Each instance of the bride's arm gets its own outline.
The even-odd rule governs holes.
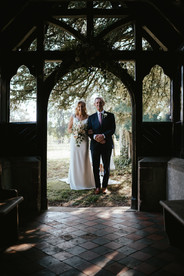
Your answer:
[[[73,116],[71,116],[68,126],[68,132],[71,133],[72,133],[73,120]]]

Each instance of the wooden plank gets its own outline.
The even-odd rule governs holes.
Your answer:
[[[93,17],[96,18],[116,18],[116,17],[120,18],[133,13],[136,13],[136,9],[130,8],[132,9],[127,8],[121,9],[107,9],[93,8],[75,9],[69,9],[63,10],[63,8],[58,7],[56,8],[50,8],[52,9],[51,11],[54,17],[61,17],[66,18],[64,17],[71,18],[87,18],[85,17],[89,14],[93,14]]]
[[[15,207],[20,203],[23,201],[23,197],[21,196],[17,196],[19,197],[15,197],[8,199],[4,200],[0,200],[0,216],[3,216],[7,214]]]
[[[175,52],[175,53],[159,51],[158,52],[148,51],[142,51],[130,50],[132,51],[124,50],[109,50],[110,55],[111,55],[114,60],[136,60],[137,56],[139,56],[142,61],[146,64],[148,62],[152,62],[153,64],[153,61],[161,63],[164,62],[164,63],[169,60],[174,59],[180,64],[184,63],[184,52]],[[5,50],[0,52],[0,58],[3,65],[7,64],[7,61],[10,60],[14,63],[22,64],[32,64],[37,63],[37,62],[40,57],[39,53],[35,51],[29,52],[19,52],[7,51]],[[77,53],[73,50],[67,50],[61,51],[55,50],[57,51],[43,51],[43,57],[45,61],[61,61],[64,59],[68,59],[72,54],[74,58],[76,54]]]

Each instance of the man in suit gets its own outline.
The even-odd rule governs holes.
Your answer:
[[[114,134],[116,127],[114,113],[106,112],[103,108],[105,104],[104,99],[98,96],[95,100],[94,104],[97,110],[97,112],[88,117],[88,134],[91,139],[91,143],[90,145],[92,160],[94,177],[95,179],[95,183],[96,187],[95,194],[99,194],[101,186],[100,179],[99,171],[100,163],[100,156],[102,159],[104,169],[104,173],[102,185],[102,191],[104,194],[107,193],[107,189],[110,170],[110,161],[113,145],[112,135]]]

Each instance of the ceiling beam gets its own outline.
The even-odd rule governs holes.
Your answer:
[[[90,14],[95,18],[116,18],[116,17],[120,18],[128,15],[133,13],[133,9],[127,9],[122,8],[118,9],[99,9],[95,8],[91,9],[68,9],[64,10],[61,8],[54,8],[50,11],[55,17],[59,17],[66,18],[64,17],[71,18],[69,17],[76,18],[86,18],[88,14]]]
[[[48,23],[59,28],[60,29],[69,33],[78,40],[84,42],[86,40],[84,36],[79,32],[77,31],[73,28],[67,24],[61,21],[57,20],[53,18],[47,18],[49,19],[44,20]]]
[[[138,51],[134,50],[130,51],[118,50],[109,50],[108,52],[110,57],[116,60],[136,60],[137,56],[141,57],[141,58],[146,60],[149,59],[167,59],[165,60],[177,59],[183,63],[184,61],[184,52],[178,52],[150,51]],[[36,63],[39,58],[40,53],[36,51],[25,52],[5,51],[1,51],[0,54],[0,58],[2,62],[4,62],[3,61],[7,63],[7,60],[12,60],[13,64],[17,60],[19,63],[30,62],[33,64]],[[43,53],[43,57],[46,62],[60,62],[65,59],[72,56],[75,58],[76,54],[74,50],[69,50],[67,51],[44,51]]]
[[[148,34],[149,34],[150,37],[161,47],[164,51],[168,51],[168,50],[167,46],[162,43],[156,36],[156,34],[155,36],[147,26],[143,26],[143,30]]]

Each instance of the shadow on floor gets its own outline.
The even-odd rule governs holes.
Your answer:
[[[161,213],[151,213],[134,211],[127,207],[99,207],[85,208],[51,207],[30,222],[20,228],[20,236],[17,243],[8,247],[1,254],[0,276],[6,276],[13,275],[22,276],[29,275],[33,276],[43,275],[47,276],[62,275],[77,275],[81,276],[88,275],[103,275],[107,276],[116,275],[121,276],[138,275],[168,275],[184,275],[184,252],[169,245],[168,240],[163,228],[163,217]]]

